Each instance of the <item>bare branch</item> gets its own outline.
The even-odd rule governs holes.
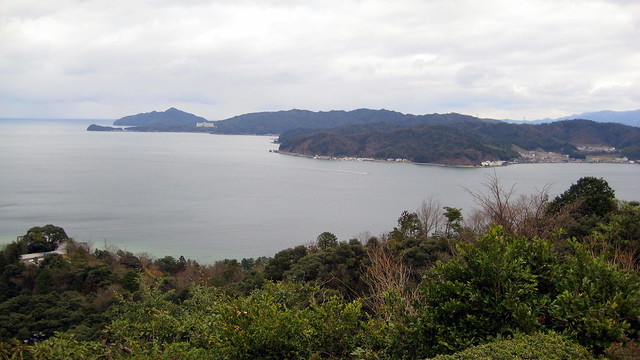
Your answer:
[[[370,287],[373,300],[373,309],[377,311],[384,305],[386,296],[391,292],[395,292],[403,298],[405,307],[411,312],[415,311],[413,307],[413,300],[420,296],[416,288],[411,289],[410,269],[402,263],[400,259],[396,259],[393,253],[381,246],[369,248],[369,256],[371,263],[366,269],[364,280]]]
[[[503,189],[498,178],[494,172],[493,176],[488,176],[483,184],[487,192],[475,192],[465,189],[469,193],[480,208],[479,212],[481,215],[476,214],[474,230],[482,230],[480,226],[482,218],[488,224],[494,224],[502,226],[505,232],[516,234],[527,237],[549,237],[565,225],[568,218],[567,212],[550,215],[546,212],[549,201],[548,191],[549,185],[545,185],[542,189],[531,195],[521,195],[516,198],[515,184],[507,190]]]
[[[439,232],[442,230],[441,228],[445,222],[442,210],[443,207],[440,201],[436,200],[432,195],[429,198],[423,201],[417,212],[420,220],[422,224],[422,228],[423,232],[426,236],[429,236]]]

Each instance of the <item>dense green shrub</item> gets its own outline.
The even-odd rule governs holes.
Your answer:
[[[564,224],[566,234],[570,237],[584,237],[597,227],[598,223],[602,222],[605,218],[616,210],[615,192],[604,179],[592,177],[582,177],[567,190],[548,203],[547,210],[548,215],[552,215],[565,212],[569,215],[568,222]]]
[[[549,307],[548,322],[549,327],[577,340],[582,344],[597,352],[601,352],[613,342],[622,341],[628,338],[637,338],[640,327],[640,279],[637,272],[623,271],[608,263],[602,258],[592,256],[580,245],[574,244],[576,255],[567,259],[563,267],[562,276],[558,278],[556,285],[558,293]]]
[[[494,227],[476,244],[467,244],[459,246],[459,257],[449,262],[436,265],[428,276],[428,282],[422,290],[426,304],[418,311],[423,322],[422,337],[429,340],[431,348],[436,354],[456,351],[521,331],[530,332],[539,329],[541,325],[539,320],[543,315],[554,293],[553,282],[558,272],[557,258],[552,251],[550,243],[541,239],[529,240],[518,236],[503,234],[501,227]]]
[[[567,359],[578,360],[591,360],[596,358],[589,351],[577,344],[557,334],[544,334],[541,333],[533,335],[516,335],[513,339],[493,342],[488,344],[470,348],[460,352],[450,355],[440,355],[431,360],[510,360],[517,359],[540,360],[563,360]]]
[[[247,297],[231,297],[214,288],[197,286],[190,289],[190,298],[181,303],[170,302],[171,292],[164,293],[155,288],[143,286],[135,296],[124,300],[114,310],[114,319],[106,328],[106,348],[92,355],[103,355],[107,358],[170,359],[182,353],[185,358],[279,359],[306,358],[349,358],[360,342],[364,328],[360,301],[345,302],[336,297],[326,298],[315,288],[300,284],[283,282],[278,284],[268,284],[265,289],[256,291]],[[63,336],[58,336],[36,345],[37,350],[58,354],[58,358],[74,358],[76,353],[82,354],[85,348],[95,349],[95,342],[78,342]],[[58,347],[59,342],[66,342],[66,347]]]
[[[640,280],[636,272],[624,271],[590,254],[577,242],[572,243],[574,255],[561,256],[553,251],[551,241],[525,238],[504,234],[500,227],[494,227],[476,244],[459,245],[459,258],[435,266],[422,290],[425,303],[418,311],[421,322],[419,330],[421,338],[425,341],[424,349],[429,350],[434,354],[452,352],[505,337],[518,332],[530,333],[543,329],[552,329],[573,339],[597,353],[604,351],[611,343],[637,338],[640,327]]]
[[[69,291],[61,294],[56,292],[40,295],[25,294],[16,296],[0,304],[0,339],[3,340],[12,338],[27,342],[38,341],[52,336],[54,332],[80,329],[83,341],[94,337],[109,320],[104,314],[94,309],[81,294]]]

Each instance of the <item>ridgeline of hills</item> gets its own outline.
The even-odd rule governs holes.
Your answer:
[[[127,131],[162,131],[203,132],[219,134],[279,134],[280,151],[302,155],[313,156],[374,158],[379,159],[399,158],[421,163],[435,163],[449,165],[477,165],[486,160],[512,160],[519,157],[521,151],[539,151],[560,153],[573,158],[585,158],[584,148],[606,149],[608,155],[624,156],[631,160],[640,159],[640,128],[616,123],[604,123],[581,119],[538,124],[528,123],[517,124],[493,119],[484,119],[455,113],[418,115],[404,114],[395,111],[362,109],[350,111],[315,112],[297,109],[286,111],[253,113],[236,116],[229,119],[212,122],[200,117],[172,108],[164,112],[153,112],[124,117],[114,122],[115,126],[128,126]],[[94,131],[116,131],[122,128],[91,126],[87,130]],[[629,123],[634,115],[640,120],[640,110],[633,112],[624,112],[624,117]],[[605,114],[612,120],[613,112],[601,112],[596,114]]]
[[[479,119],[471,116],[458,114],[437,114],[415,115],[386,110],[361,109],[350,111],[338,111],[316,112],[295,109],[287,111],[253,113],[236,116],[229,119],[216,122],[217,133],[225,134],[229,133],[260,134],[282,134],[287,131],[300,128],[309,129],[329,129],[352,125],[368,125],[386,123],[398,126],[410,126],[422,124],[443,124],[467,121],[499,122],[498,120],[484,119]]]
[[[384,123],[388,123],[400,126],[408,126],[429,123],[454,123],[466,121],[500,122],[499,120],[481,119],[472,116],[457,114],[437,114],[415,115],[386,110],[379,110],[361,109],[350,111],[339,111],[317,112],[296,109],[285,111],[252,113],[240,115],[224,120],[210,122],[203,118],[179,110],[174,108],[170,108],[164,112],[156,112],[144,113],[124,117],[115,121],[113,125],[128,127],[128,131],[201,131],[220,134],[239,134],[266,135],[281,134],[289,130],[298,128],[313,129],[329,129],[347,125],[360,125]],[[104,130],[109,131],[121,128],[100,127],[104,129],[94,127],[90,130]],[[195,124],[208,122],[216,127],[199,127]]]
[[[547,118],[539,120],[530,121],[510,120],[504,120],[505,122],[523,124],[537,124],[548,123],[566,120],[581,119],[589,120],[606,123],[618,123],[635,127],[640,127],[640,108],[639,110],[625,111],[614,111],[608,110],[593,112],[589,112],[562,117],[553,119]]]

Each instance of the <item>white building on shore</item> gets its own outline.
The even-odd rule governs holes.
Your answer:
[[[20,256],[20,262],[28,265],[31,264],[36,265],[43,259],[47,256],[53,255],[55,254],[63,256],[67,253],[66,247],[68,243],[62,242],[54,251],[37,253],[24,254]]]
[[[481,164],[484,168],[484,166],[488,167],[495,166],[501,166],[505,165],[506,161],[498,160],[494,161],[489,160],[481,162]]]

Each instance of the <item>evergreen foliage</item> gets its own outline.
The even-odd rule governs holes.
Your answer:
[[[496,122],[487,122],[472,118],[459,118],[452,121],[421,122],[408,124],[388,123],[349,125],[328,129],[293,129],[280,135],[280,151],[313,156],[377,158],[377,159],[400,158],[420,163],[435,163],[451,165],[477,165],[486,160],[509,160],[519,157],[513,146],[528,150],[541,149],[577,157],[585,158],[577,149],[577,145],[596,143],[614,147],[631,159],[638,159],[637,155],[640,141],[640,129],[618,124],[605,124],[584,120],[575,120],[539,125],[519,125]]]
[[[432,360],[510,360],[517,359],[540,360],[563,360],[567,359],[578,360],[594,360],[597,358],[589,353],[586,349],[562,336],[555,334],[548,334],[541,333],[532,335],[516,335],[513,339],[498,341],[484,345],[473,347],[455,354],[435,356]]]
[[[23,244],[25,253],[33,253],[53,251],[64,241],[69,238],[63,228],[52,225],[46,225],[41,227],[34,227],[28,230],[26,234],[22,236],[21,241],[18,241]]]

